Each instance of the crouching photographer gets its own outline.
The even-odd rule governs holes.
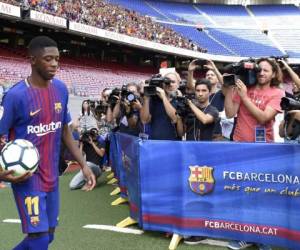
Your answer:
[[[144,102],[140,114],[141,120],[143,124],[150,124],[150,132],[149,139],[160,140],[176,140],[181,139],[183,132],[182,122],[181,118],[176,115],[176,96],[181,94],[178,92],[179,83],[181,80],[179,75],[175,72],[169,72],[163,76],[159,75],[155,75],[149,80],[147,82],[148,85],[144,87]]]
[[[105,145],[98,134],[98,130],[94,127],[93,129],[86,131],[83,132],[80,137],[80,151],[85,154],[85,156],[87,163],[88,167],[91,169],[97,179],[101,174],[102,172],[101,167],[102,169],[102,163],[103,157],[105,153]],[[85,187],[86,181],[83,174],[81,170],[73,177],[73,178],[70,183],[69,186],[72,190],[81,188],[85,191]]]
[[[130,83],[118,90],[113,90],[112,95],[109,99],[111,106],[112,112],[108,116],[108,121],[114,122],[120,132],[128,134],[135,136],[138,136],[142,129],[139,114],[140,110],[142,106],[141,104],[140,97],[137,84],[133,83]]]
[[[283,97],[280,104],[281,104],[281,108],[286,112],[284,119],[281,123],[279,128],[279,132],[280,136],[285,138],[286,142],[295,143],[299,143],[300,137],[299,139],[300,131],[300,100],[299,96],[294,99],[294,98]]]

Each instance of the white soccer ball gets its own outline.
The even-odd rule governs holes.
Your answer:
[[[3,148],[1,152],[0,159],[0,165],[3,170],[14,170],[14,175],[18,176],[24,174],[26,171],[35,172],[38,167],[40,158],[39,153],[36,147],[29,141],[22,139],[16,139],[16,140],[8,142]]]

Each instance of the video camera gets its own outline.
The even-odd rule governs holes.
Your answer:
[[[116,104],[119,99],[120,93],[121,95],[121,89],[119,88],[114,88],[109,96],[107,101],[109,105],[113,108]]]
[[[280,103],[282,110],[287,111],[296,110],[300,110],[300,101],[292,98],[284,97],[281,99],[281,103]],[[292,134],[290,137],[290,139],[295,140],[300,134],[300,123],[298,120],[294,120],[293,124],[292,125]],[[290,115],[287,113],[284,118],[287,125],[288,127],[291,121]]]
[[[261,69],[257,63],[252,59],[246,59],[248,60],[243,60],[237,63],[230,64],[225,67],[224,66],[224,71],[229,74],[223,76],[223,81],[225,86],[231,86],[235,85],[235,84],[238,78],[239,79],[244,82],[245,86],[252,86],[256,84],[256,74],[261,71]]]
[[[300,110],[300,104],[299,100],[293,99],[294,98],[283,97],[281,100],[280,104],[282,109],[282,110],[287,111],[296,110]]]
[[[151,79],[145,81],[146,84],[148,84],[148,86],[145,86],[144,89],[144,95],[147,96],[155,96],[157,92],[156,91],[156,87],[158,87],[163,88],[163,84],[169,85],[171,84],[171,80],[170,79],[166,77],[162,77],[160,74],[156,74],[151,77]]]
[[[194,116],[193,113],[190,108],[188,104],[188,100],[193,100],[195,99],[195,95],[193,94],[187,94],[184,96],[177,96],[175,97],[175,101],[177,105],[176,106],[176,112],[179,116],[183,118],[187,118],[191,116]]]
[[[89,143],[90,139],[90,136],[94,141],[98,135],[98,130],[96,128],[92,128],[92,129],[84,131],[81,133],[80,140],[83,143]]]

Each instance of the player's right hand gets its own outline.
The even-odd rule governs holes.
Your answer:
[[[32,173],[28,171],[29,172],[24,173],[24,174],[19,176],[15,176],[13,175],[14,171],[12,170],[6,171],[8,170],[1,170],[1,167],[0,170],[0,181],[2,181],[14,183],[18,183],[23,182],[28,179],[28,178],[32,176]]]

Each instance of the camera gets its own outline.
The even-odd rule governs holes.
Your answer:
[[[89,105],[92,110],[94,110],[96,106],[96,101],[94,100],[88,100]]]
[[[176,113],[181,117],[186,119],[187,118],[191,116],[194,116],[193,113],[190,108],[188,104],[188,100],[192,100],[196,97],[192,94],[188,95],[182,96],[176,96],[175,100],[176,102]]]
[[[129,101],[127,102],[131,103],[137,100],[138,99],[138,95],[137,97],[133,92],[127,90],[127,88],[124,84],[124,86],[122,86],[121,93],[121,100],[124,101]]]
[[[170,85],[171,81],[170,79],[166,77],[163,77],[159,74],[155,74],[157,75],[152,76],[152,78],[148,80],[145,81],[146,84],[148,84],[148,86],[145,86],[144,89],[144,95],[147,96],[155,96],[156,94],[156,87],[158,87],[163,88],[163,84]]]
[[[107,101],[109,105],[113,108],[116,104],[119,99],[120,93],[121,95],[121,89],[119,88],[114,88],[109,96]]]
[[[252,86],[256,84],[256,74],[261,71],[261,69],[257,63],[252,59],[246,59],[248,60],[243,60],[237,63],[230,64],[225,67],[224,66],[224,71],[230,74],[223,76],[223,81],[225,86],[230,86],[235,85],[236,80],[239,79],[244,82],[246,86]]]
[[[300,110],[300,103],[299,101],[292,98],[284,97],[281,100],[280,105],[282,109],[282,110],[287,111],[296,110]]]
[[[279,67],[283,67],[284,66],[281,61],[281,60],[285,60],[285,62],[288,57],[289,59],[289,55],[285,54],[287,55],[279,56],[273,56],[269,57],[272,58],[281,66]]]
[[[98,130],[95,128],[82,132],[80,139],[81,142],[84,143],[89,143],[90,137],[94,140],[98,135]]]
[[[94,113],[97,118],[97,119],[101,118],[101,115],[104,114],[105,116],[107,111],[108,105],[109,104],[103,101],[98,101],[97,100],[96,105],[94,109]]]
[[[300,110],[300,104],[299,100],[293,99],[294,98],[283,97],[280,104],[282,109],[286,111],[296,110]],[[294,120],[294,121],[292,124],[292,133],[290,137],[290,139],[295,140],[300,134],[300,123],[298,120]],[[290,115],[287,113],[284,118],[287,125],[289,126],[291,119]]]
[[[206,63],[206,60],[201,59],[197,59],[195,62],[195,65],[203,67]]]

